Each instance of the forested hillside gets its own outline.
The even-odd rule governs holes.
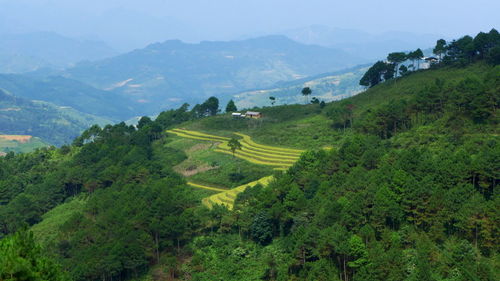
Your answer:
[[[15,135],[29,135],[41,138],[43,141],[52,145],[62,145],[69,142],[80,134],[84,130],[94,124],[104,125],[112,121],[100,117],[80,112],[70,107],[58,106],[48,102],[30,100],[12,95],[11,93],[0,88],[0,134]]]
[[[401,76],[380,81],[359,95],[337,102],[255,108],[263,114],[261,119],[235,118],[229,114],[218,114],[219,102],[214,96],[190,109],[188,105],[161,113],[155,121],[143,116],[136,127],[123,124],[90,127],[69,146],[39,150],[26,154],[10,153],[0,159],[0,269],[0,279],[37,275],[52,280],[351,280],[434,280],[439,281],[498,280],[500,267],[498,259],[500,218],[498,188],[500,177],[500,148],[499,135],[500,64],[474,54],[468,61],[445,60],[428,70],[413,71]],[[220,198],[222,205],[206,204],[206,199],[221,191],[235,198]],[[245,184],[254,182],[260,177],[267,180],[245,189]],[[243,189],[231,194],[232,188],[243,183]],[[500,42],[483,50],[489,54]],[[228,104],[228,112],[235,111],[234,104]]]
[[[137,114],[137,108],[133,108],[134,103],[130,100],[114,93],[96,89],[81,82],[57,76],[53,76],[41,79],[35,78],[28,75],[10,74],[0,74],[0,89],[7,91],[19,98],[48,102],[59,106],[70,107],[81,112],[113,120],[118,120],[127,119],[133,117]]]

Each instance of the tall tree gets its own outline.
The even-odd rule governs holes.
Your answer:
[[[395,70],[396,68],[395,75],[397,78],[398,74],[399,64],[403,62],[407,59],[407,57],[406,53],[402,52],[393,52],[388,55],[387,60],[392,63],[395,64]]]
[[[372,87],[378,84],[382,81],[382,76],[385,72],[387,68],[387,67],[386,63],[382,61],[379,61],[376,63],[370,68],[368,70],[361,79],[360,81],[360,85],[368,87]]]
[[[71,280],[52,259],[45,255],[41,248],[36,244],[32,232],[21,231],[0,240],[0,280],[52,280],[56,281]]]
[[[210,116],[215,116],[219,110],[219,100],[215,97],[209,97],[202,105],[202,109],[205,110],[205,115]]]
[[[234,112],[238,110],[233,100],[231,99],[228,103],[226,107],[226,112]]]
[[[419,48],[413,52],[410,52],[408,55],[408,59],[412,60],[413,67],[413,71],[415,71],[415,60],[417,63],[417,70],[419,69],[420,65],[420,61],[423,56],[423,53],[421,49]]]
[[[445,40],[443,39],[439,39],[436,43],[436,45],[434,49],[433,48],[433,53],[437,55],[438,56],[440,61],[441,61],[443,56],[446,52],[446,44],[447,44]]]
[[[311,91],[310,87],[304,87],[301,92],[302,94],[305,98],[305,102],[307,105],[308,101],[307,103],[308,99],[308,96],[312,94],[312,89]]]

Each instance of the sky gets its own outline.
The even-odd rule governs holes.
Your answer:
[[[375,34],[390,31],[402,31],[423,34],[437,34],[451,38],[466,34],[475,34],[479,31],[488,31],[492,28],[500,28],[500,0],[422,0],[418,1],[396,0],[251,0],[244,1],[238,0],[0,0],[0,33],[14,33],[40,31],[53,31],[69,37],[104,41],[118,49],[127,49],[141,47],[154,42],[160,42],[169,39],[179,39],[189,42],[195,42],[203,40],[232,40],[265,34],[278,33],[288,30],[313,25],[323,25],[335,28],[355,29]]]

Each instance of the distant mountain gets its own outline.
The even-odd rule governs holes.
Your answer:
[[[71,107],[81,112],[98,116],[117,121],[127,119],[135,116],[135,110],[131,107],[131,103],[128,99],[113,92],[105,91],[97,89],[78,81],[65,78],[58,76],[51,76],[41,79],[33,78],[27,75],[13,74],[0,74],[0,89],[4,89],[16,96],[30,100],[38,100],[52,103],[59,106]]]
[[[68,38],[52,32],[33,32],[35,33],[11,34],[0,34],[0,73],[20,73],[32,71],[45,67],[56,68],[66,68],[80,61],[89,60],[97,60],[116,55],[118,53],[103,42],[93,41],[84,41]]]
[[[369,59],[376,59],[385,58],[389,52],[400,50],[402,51],[425,47],[430,47],[434,45],[438,39],[443,37],[435,34],[419,34],[408,32],[401,32],[395,31],[378,34],[372,34],[362,31],[351,29],[332,28],[320,25],[315,25],[281,32],[284,35],[298,42],[306,44],[314,44],[329,47],[338,48],[351,54],[360,55]]]
[[[38,137],[48,143],[55,145],[60,145],[70,142],[84,130],[94,124],[105,125],[111,121],[77,111],[71,108],[58,106],[50,103],[39,101],[33,101],[15,96],[0,88],[0,135],[29,135]]]
[[[361,58],[336,49],[301,44],[282,36],[269,36],[249,40],[225,42],[202,42],[198,44],[189,44],[178,41],[169,41],[153,44],[143,49],[136,50],[126,54],[96,62],[84,62],[62,73],[67,78],[78,80],[98,88],[118,93],[125,97],[133,99],[140,113],[152,113],[178,105],[184,102],[195,103],[211,95],[219,95],[239,92],[248,89],[268,87],[280,81],[288,81],[357,65],[367,61]]]
[[[264,89],[259,89],[241,92],[232,96],[238,108],[247,108],[267,106],[271,105],[271,101],[269,97],[275,97],[275,105],[302,103],[306,102],[300,91],[305,87],[310,87],[313,91],[311,96],[307,98],[309,102],[314,96],[322,101],[328,102],[353,96],[361,92],[364,88],[359,85],[359,81],[369,66],[364,65],[340,71],[323,74],[293,81],[277,83],[272,87]]]

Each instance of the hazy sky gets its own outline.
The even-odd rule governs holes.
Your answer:
[[[236,39],[251,35],[267,34],[300,27],[316,24],[342,28],[357,29],[374,33],[397,30],[410,32],[440,34],[450,37],[466,34],[474,34],[478,32],[500,27],[500,0],[422,0],[418,1],[394,0],[302,0],[150,0],[0,0],[0,32],[54,31],[72,37],[103,40],[119,48],[139,47],[151,42],[176,38],[188,41]]]

